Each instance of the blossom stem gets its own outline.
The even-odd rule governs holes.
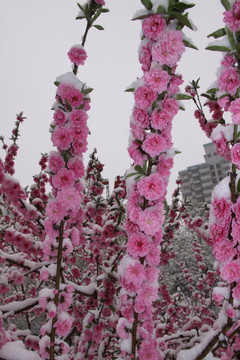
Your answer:
[[[138,312],[137,314],[134,310],[134,319],[132,331],[132,359],[135,360],[136,358],[136,343],[137,333],[138,317]]]
[[[58,245],[57,266],[56,276],[55,283],[55,288],[56,292],[54,298],[54,303],[56,307],[56,309],[58,308],[59,298],[59,294],[61,275],[62,254],[63,244],[63,237],[64,225],[64,221],[61,221],[59,229]],[[56,323],[57,319],[57,314],[52,321],[52,326],[50,340],[51,338],[50,349],[50,360],[54,360],[54,353],[55,341],[56,327],[53,325]]]

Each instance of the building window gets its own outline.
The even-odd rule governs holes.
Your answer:
[[[200,180],[200,176],[193,176],[193,180],[195,181]]]

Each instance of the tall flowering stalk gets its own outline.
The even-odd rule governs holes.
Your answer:
[[[199,121],[202,128],[215,144],[217,153],[232,163],[229,170],[229,175],[218,184],[213,191],[208,228],[208,240],[211,244],[216,261],[215,267],[223,282],[220,286],[214,289],[214,297],[222,309],[218,320],[214,326],[214,330],[208,338],[206,346],[202,348],[198,360],[202,359],[211,351],[215,355],[223,359],[237,358],[239,354],[239,309],[240,293],[240,255],[239,251],[240,217],[240,183],[239,179],[240,159],[240,135],[239,131],[240,119],[239,95],[240,85],[240,52],[239,48],[240,14],[240,0],[233,1],[235,2],[221,1],[225,8],[223,20],[226,26],[214,32],[208,37],[223,38],[209,45],[207,49],[215,51],[223,51],[224,55],[221,66],[216,87],[209,90],[203,96],[208,99],[206,104],[209,108],[212,118],[209,122],[204,114],[198,93],[198,82],[193,81],[187,90],[197,106],[195,116]],[[228,111],[230,122],[225,121],[225,115]],[[184,353],[180,359],[187,355]]]
[[[84,186],[82,179],[84,175],[83,154],[87,149],[87,138],[89,131],[87,125],[87,112],[90,108],[90,101],[89,94],[92,89],[86,87],[77,77],[78,67],[84,64],[87,56],[84,46],[88,31],[92,26],[94,22],[103,11],[103,2],[91,0],[82,6],[78,3],[81,13],[77,18],[86,18],[87,22],[86,30],[81,45],[74,45],[68,52],[69,59],[73,64],[73,71],[57,78],[55,83],[57,87],[56,100],[53,107],[54,113],[54,120],[51,126],[51,137],[53,144],[57,149],[51,152],[49,159],[49,172],[53,198],[49,201],[46,211],[47,217],[45,221],[46,237],[43,244],[44,259],[53,263],[41,274],[43,280],[48,281],[49,277],[54,278],[54,288],[42,288],[40,296],[40,305],[47,313],[47,322],[40,329],[42,337],[39,344],[39,354],[44,359],[53,359],[69,352],[69,347],[65,340],[73,328],[73,318],[70,309],[73,299],[74,286],[66,283],[66,275],[64,271],[67,267],[70,255],[79,247],[82,229],[83,212],[81,208]]]
[[[119,283],[117,275],[117,268],[124,249],[125,241],[126,237],[121,218],[124,214],[125,210],[123,203],[126,193],[124,185],[124,181],[116,181],[113,192],[110,197],[106,192],[104,197],[104,190],[109,181],[102,177],[103,166],[96,156],[96,148],[91,155],[86,171],[86,187],[84,193],[84,199],[83,232],[84,240],[79,248],[81,258],[83,262],[83,268],[81,273],[76,271],[72,272],[75,284],[82,283],[91,286],[96,285],[96,291],[95,296],[89,297],[81,296],[76,303],[76,310],[81,314],[76,325],[78,335],[74,338],[77,344],[75,359],[103,359],[112,358],[111,354],[115,354],[119,352],[116,336],[116,327],[118,318],[116,311],[119,288]]]
[[[155,1],[142,1],[146,10],[136,15],[135,19],[142,19],[142,40],[139,52],[139,59],[144,75],[128,90],[134,92],[135,103],[130,123],[129,155],[133,159],[134,163],[127,176],[128,180],[127,185],[128,192],[127,215],[125,227],[128,233],[127,253],[121,261],[119,272],[122,286],[120,302],[120,307],[122,318],[120,318],[117,331],[122,340],[121,348],[123,357],[128,355],[133,359],[161,359],[162,355],[158,347],[154,329],[153,314],[154,301],[158,298],[158,282],[160,258],[161,257],[162,227],[164,220],[164,203],[170,170],[173,164],[173,154],[171,133],[172,121],[179,109],[179,105],[176,99],[179,87],[183,82],[181,75],[176,73],[177,64],[185,49],[185,44],[190,45],[184,39],[181,29],[186,25],[193,28],[186,15],[182,15],[186,9],[195,5],[191,4],[179,3],[177,1]]]

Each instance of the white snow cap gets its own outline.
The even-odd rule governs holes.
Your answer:
[[[81,91],[82,91],[82,86],[83,88],[84,83],[79,80],[72,72],[67,72],[69,73],[66,73],[57,77],[56,80],[56,82],[62,83],[69,84],[73,85],[75,88]]]
[[[225,36],[220,39],[222,40],[216,40],[212,41],[207,45],[210,46],[222,46],[226,47],[231,48],[231,45],[229,40],[227,36]]]
[[[220,140],[222,137],[222,133],[227,141],[231,141],[233,140],[234,124],[229,124],[225,126],[221,125],[217,127],[214,129],[213,130],[211,135],[211,139],[214,141]]]
[[[19,341],[8,342],[4,345],[3,346],[0,351],[0,357],[6,360],[41,360],[40,356],[35,352],[27,350],[25,347],[24,343],[22,341],[18,340]]]
[[[226,198],[230,200],[231,198],[231,192],[229,186],[230,181],[230,177],[228,176],[221,181],[217,184],[213,190],[212,195],[212,200],[215,198],[222,198],[222,197]]]

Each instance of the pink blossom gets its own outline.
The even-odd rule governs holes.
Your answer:
[[[150,250],[147,255],[147,263],[151,266],[158,266],[160,262],[160,258],[161,252],[159,246],[153,245],[152,243],[152,246]]]
[[[86,126],[87,119],[88,117],[85,111],[80,109],[75,109],[70,113],[69,117],[71,124],[74,128],[80,128],[84,126]]]
[[[57,223],[61,221],[64,218],[65,214],[65,210],[60,202],[55,199],[52,199],[48,204],[46,211],[47,214],[49,218],[53,221]]]
[[[75,176],[72,170],[69,170],[65,168],[63,168],[59,170],[56,175],[53,176],[52,181],[54,187],[60,190],[60,189],[73,186],[75,178]]]
[[[142,211],[139,217],[138,222],[139,228],[148,235],[153,236],[161,229],[162,223],[163,222],[162,209],[157,207],[149,207]]]
[[[140,195],[145,197],[146,199],[151,200],[157,200],[164,196],[165,194],[165,187],[163,181],[157,173],[153,173],[148,176],[142,178],[138,181],[137,186]]]
[[[132,235],[135,234],[135,233],[140,231],[139,227],[138,226],[135,222],[133,222],[128,218],[127,218],[124,225],[125,229],[128,233],[128,234]]]
[[[146,279],[148,284],[151,283],[156,283],[157,280],[158,282],[160,270],[156,267],[151,267],[147,270]]]
[[[84,103],[83,94],[77,89],[72,85],[63,83],[59,85],[57,91],[57,99],[59,102],[59,98],[61,99],[62,103],[66,105],[68,103],[72,108],[77,107]]]
[[[44,226],[46,231],[47,232],[49,237],[52,239],[56,238],[57,237],[59,233],[58,232],[53,225],[54,225],[51,220],[47,218],[44,222]]]
[[[64,337],[68,335],[71,329],[72,325],[72,319],[68,313],[66,312],[62,312],[58,315],[58,319],[57,321],[54,325],[55,328],[56,326],[56,331],[59,336],[63,336]]]
[[[221,277],[229,283],[231,283],[235,281],[238,281],[240,277],[240,264],[239,260],[232,260],[223,264],[223,266],[221,270]]]
[[[129,239],[127,243],[127,247],[129,254],[135,258],[139,257],[143,257],[147,255],[148,252],[150,247],[148,239],[146,235],[139,233],[140,234],[135,234],[129,237]]]
[[[227,308],[227,312],[228,318],[229,316],[232,320],[236,315],[236,310],[229,304]]]
[[[234,67],[224,68],[223,70],[220,77],[219,78],[219,84],[220,90],[225,91],[227,91],[230,95],[234,96],[238,87],[240,86],[240,79],[239,74],[237,68]]]
[[[180,59],[185,49],[184,43],[182,41],[182,32],[178,30],[168,30],[163,33],[163,35],[159,41],[153,45],[152,54],[154,62],[155,61],[162,65],[167,65],[171,67],[175,66],[176,64]]]
[[[233,239],[233,240],[238,241],[240,237],[240,223],[236,221],[240,221],[239,220],[239,217],[238,220],[235,219],[237,218],[234,218],[232,222],[232,228],[231,235]]]
[[[136,313],[140,314],[144,312],[146,307],[145,306],[145,305],[143,301],[142,297],[137,296],[135,300],[135,302],[134,309]]]
[[[216,259],[223,262],[228,260],[232,260],[234,256],[236,253],[236,251],[233,246],[233,242],[228,240],[229,239],[224,239],[218,242],[213,245],[213,253]]]
[[[215,197],[212,202],[213,208],[213,213],[214,215],[217,219],[218,220],[225,223],[228,221],[231,214],[231,208],[232,204],[230,200],[226,198],[223,197],[219,198]]]
[[[142,65],[142,70],[144,71],[148,71],[150,69],[151,65],[151,50],[152,48],[151,43],[149,40],[146,44],[142,44],[142,45],[139,52],[139,60]]]
[[[179,109],[179,105],[177,101],[178,100],[176,100],[172,98],[164,98],[164,100],[162,102],[162,109],[166,111],[173,117],[177,114]]]
[[[127,322],[124,318],[120,318],[117,326],[117,333],[121,339],[128,339],[130,335],[130,334],[131,333],[126,331],[127,327]]]
[[[51,172],[55,173],[61,169],[65,164],[63,158],[62,158],[60,153],[56,151],[52,151],[50,154],[49,161],[49,168]]]
[[[70,305],[71,305],[73,301],[72,297],[72,293],[71,292],[61,291],[59,295],[59,298],[58,311],[64,312],[68,310]]]
[[[81,197],[79,193],[74,187],[69,187],[71,188],[64,188],[59,191],[57,196],[57,200],[62,203],[63,208],[67,210],[71,209],[73,210],[77,210],[75,209],[79,208],[81,201]]]
[[[228,111],[229,107],[231,103],[230,104],[230,100],[228,96],[225,96],[217,100],[219,106],[225,110],[226,111]]]
[[[56,314],[56,308],[55,304],[51,301],[49,301],[46,307],[48,311],[48,317],[51,319],[55,318]]]
[[[135,92],[134,96],[136,104],[140,109],[144,109],[145,110],[151,107],[154,101],[156,100],[157,96],[157,92],[153,90],[148,86],[144,85],[137,88],[137,89]]]
[[[142,26],[143,32],[146,38],[151,39],[149,40],[156,41],[161,35],[166,25],[165,19],[160,15],[159,14],[155,14],[147,17],[143,20]]]
[[[71,134],[72,134],[70,129],[65,128],[61,127],[56,127],[53,132],[52,135],[52,141],[55,146],[62,150],[66,150],[70,147],[72,139]]]
[[[167,111],[163,110],[155,109],[152,114],[151,119],[151,124],[152,128],[159,130],[162,130],[168,126],[171,122],[172,118]]]
[[[50,353],[50,337],[47,335],[46,335],[42,337],[39,342],[39,353],[41,357],[41,359],[49,359]]]
[[[67,164],[68,168],[74,172],[76,180],[83,177],[85,173],[84,165],[82,161],[80,160],[78,156],[74,157],[71,157],[68,162]]]
[[[142,146],[142,150],[144,151],[152,157],[158,156],[159,155],[167,149],[167,145],[166,141],[163,137],[158,134],[154,133],[151,133],[147,135],[146,138],[143,142]]]
[[[54,121],[55,125],[56,125],[60,126],[64,124],[66,120],[66,116],[64,112],[62,110],[58,109],[55,112],[53,118],[54,116]]]
[[[68,53],[68,56],[71,62],[75,63],[77,66],[82,65],[84,65],[85,61],[87,57],[87,55],[85,49],[80,45],[76,45],[72,46]]]
[[[152,302],[156,300],[158,296],[158,288],[155,287],[145,282],[142,286],[142,287],[138,294],[137,299],[138,300],[142,299],[141,300],[141,302],[146,306],[148,306],[152,304]]]
[[[44,281],[47,281],[49,279],[49,275],[50,275],[48,270],[45,266],[41,269],[40,274],[40,279]]]
[[[164,91],[167,90],[167,86],[170,80],[170,77],[167,71],[154,67],[156,68],[152,68],[147,72],[145,72],[144,77],[146,84],[154,90],[160,94]]]
[[[146,271],[143,265],[137,262],[133,265],[132,264],[127,267],[125,271],[125,279],[127,283],[128,284],[133,285],[135,290],[138,290],[141,285],[143,282],[146,276]]]
[[[224,57],[224,58],[221,62],[221,64],[225,67],[232,67],[236,64],[237,60],[235,55],[226,54]]]
[[[74,248],[78,246],[79,244],[80,239],[80,235],[79,230],[75,227],[74,227],[71,232],[71,235],[70,235],[72,242]]]
[[[225,239],[228,233],[228,228],[224,225],[226,224],[216,223],[212,225],[210,229],[211,242],[214,243]]]
[[[216,150],[217,154],[223,157],[228,161],[231,161],[231,153],[226,139],[223,132],[222,131],[222,135],[220,139],[214,141],[215,147],[216,145]]]
[[[232,122],[235,124],[240,124],[240,98],[235,99],[237,100],[232,101],[229,107],[229,110],[232,114]]]
[[[133,117],[136,123],[140,125],[141,127],[145,128],[149,128],[149,116],[147,112],[147,111],[144,110],[137,107],[134,107],[133,113]]]
[[[130,156],[134,161],[135,164],[138,165],[143,165],[145,160],[146,160],[146,156],[141,150],[141,146],[135,141],[134,140],[130,146],[129,145],[128,152]]]
[[[227,25],[231,31],[236,32],[240,29],[240,4],[238,0],[236,0],[233,5],[233,6],[232,10],[227,10],[222,14],[224,14],[224,18],[223,20]]]
[[[89,132],[88,127],[85,125],[81,126],[83,127],[72,127],[71,131],[72,133],[73,143],[73,147],[74,147],[76,142],[86,142],[87,137]]]
[[[233,165],[234,163],[239,169],[240,167],[240,143],[236,143],[236,145],[235,143],[231,150],[231,155]]]
[[[236,300],[240,301],[240,285],[238,281],[238,283],[233,289],[233,293],[232,291],[233,296]]]
[[[79,139],[73,139],[73,141],[72,145],[74,150],[73,154],[76,155],[82,156],[83,153],[87,151],[87,142],[86,138],[82,138],[81,140]]]
[[[160,176],[167,177],[170,175],[170,170],[173,166],[173,158],[170,158],[165,155],[166,154],[161,154],[159,157],[158,161],[158,165],[157,169]]]
[[[130,123],[130,127],[132,130],[133,136],[137,139],[142,141],[145,137],[145,133],[144,128],[143,128],[134,122],[132,122]]]
[[[105,5],[105,1],[103,0],[94,0],[94,1],[96,4],[104,6]]]
[[[172,77],[168,87],[168,94],[173,95],[177,94],[179,91],[179,87],[184,81],[183,82],[182,77],[181,75],[177,76],[179,75],[172,75]]]
[[[72,268],[72,275],[74,279],[76,279],[80,278],[81,273],[80,272],[78,268],[76,267],[77,268]]]
[[[164,357],[160,355],[159,351],[157,350],[157,346],[156,341],[153,341],[155,340],[149,338],[149,339],[142,341],[138,354],[139,356],[139,360],[163,360],[164,358]]]
[[[240,197],[238,197],[237,201],[233,206],[233,211],[234,211],[236,216],[235,218],[238,223],[240,223]]]

